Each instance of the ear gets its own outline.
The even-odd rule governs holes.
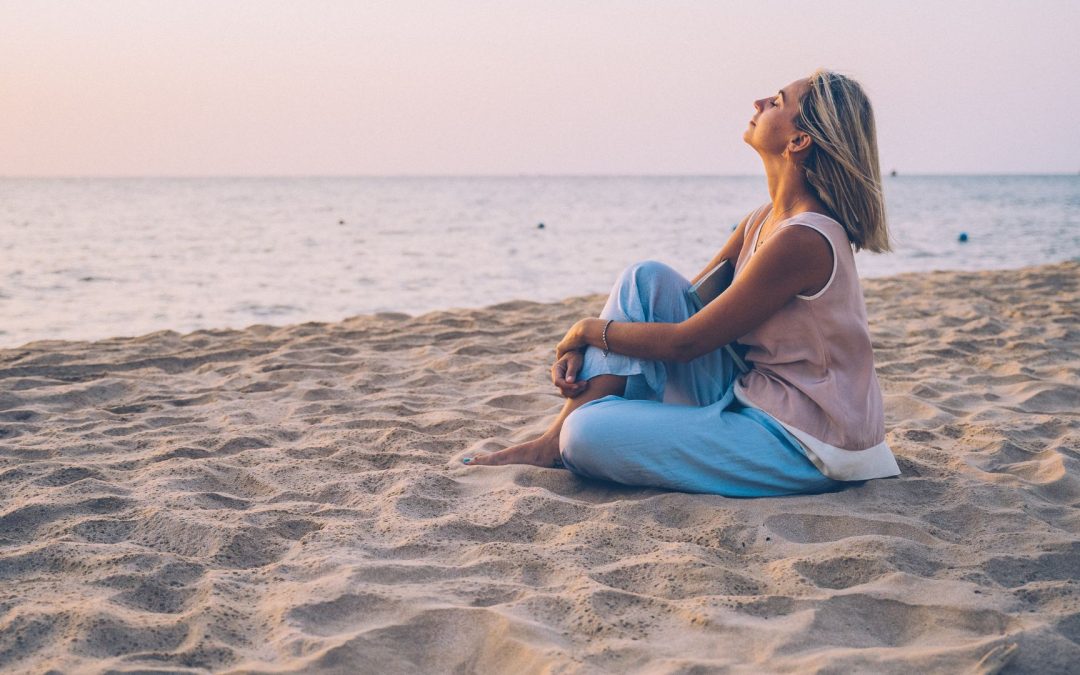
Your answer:
[[[812,144],[812,139],[806,132],[799,132],[790,140],[786,149],[788,153],[793,155],[801,153],[809,149]]]

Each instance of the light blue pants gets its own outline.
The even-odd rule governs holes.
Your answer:
[[[611,395],[586,403],[568,416],[561,430],[560,447],[563,465],[579,475],[631,485],[660,487],[685,492],[717,494],[732,497],[757,497],[830,492],[848,484],[825,477],[804,454],[797,440],[772,417],[760,410],[745,407],[734,399],[733,388],[738,371],[729,354],[722,348],[684,364],[652,361],[611,353],[605,357],[600,349],[589,347],[579,379],[589,379],[602,374],[628,376],[623,397]],[[636,322],[681,322],[693,314],[686,292],[691,284],[669,266],[652,261],[631,265],[619,276],[600,318]]]

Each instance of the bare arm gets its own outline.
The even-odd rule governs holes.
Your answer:
[[[769,207],[763,206],[764,208],[756,209],[744,217],[718,253],[714,257],[696,276],[691,279],[691,284],[695,283],[709,271],[725,259],[731,260],[733,264],[738,258],[748,230],[755,224],[751,216],[758,214],[758,220],[768,213]]]
[[[680,323],[615,322],[608,327],[607,340],[612,351],[639,358],[668,361],[689,361],[735,340],[754,329],[793,299],[795,295],[823,286],[829,279],[832,269],[832,249],[822,235],[807,227],[786,227],[770,237],[769,244],[756,253],[729,288],[694,316]],[[586,345],[604,348],[602,334],[606,321],[602,319],[583,319],[574,326],[556,349],[559,354]]]

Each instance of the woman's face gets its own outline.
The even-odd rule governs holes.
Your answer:
[[[744,135],[744,140],[762,154],[781,155],[792,139],[800,133],[794,126],[794,121],[798,113],[800,100],[809,90],[809,80],[804,78],[795,81],[782,88],[774,95],[754,101],[755,112]]]

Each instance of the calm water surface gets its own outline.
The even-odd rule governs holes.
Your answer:
[[[475,307],[518,298],[546,301],[608,290],[619,270],[634,260],[659,259],[692,276],[715,254],[740,218],[768,198],[763,177],[398,177],[392,178],[0,179],[0,346],[9,347],[40,339],[93,339],[171,329],[183,332],[199,329],[331,320],[380,311],[416,313],[455,307]],[[895,253],[856,255],[862,277],[938,269],[973,270],[1022,266],[1080,258],[1080,176],[903,176],[885,179]]]

